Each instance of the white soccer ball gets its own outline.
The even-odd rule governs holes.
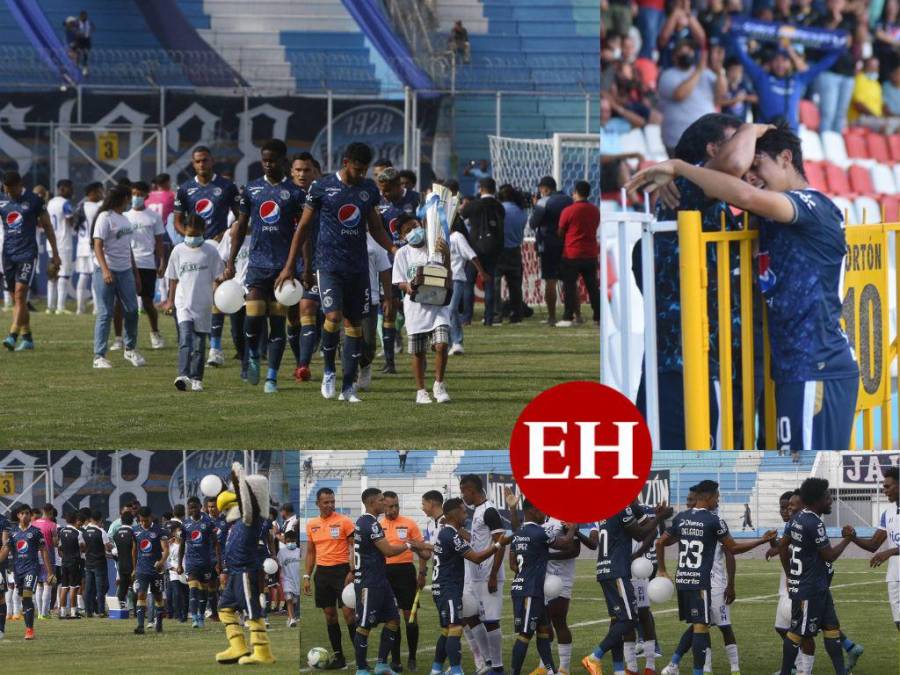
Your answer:
[[[210,474],[201,479],[199,488],[202,494],[207,497],[217,497],[221,491],[225,488],[225,484],[220,476],[214,474]]]
[[[649,582],[647,591],[649,599],[654,603],[659,604],[669,601],[673,596],[675,592],[675,587],[670,579],[663,577],[657,577]]]
[[[653,571],[653,564],[646,558],[642,556],[633,561],[631,567],[631,573],[633,578],[642,580],[649,579]]]
[[[225,281],[216,288],[214,295],[214,302],[216,307],[224,314],[232,314],[240,310],[244,305],[244,289],[235,279],[230,279]]]
[[[275,289],[275,299],[281,304],[285,306],[292,306],[298,304],[303,294],[303,288],[300,282],[296,280],[292,280],[284,283],[281,287]]]
[[[345,606],[351,609],[355,609],[356,603],[356,596],[354,584],[350,583],[345,586],[342,592],[342,601]]]
[[[329,665],[331,661],[331,653],[326,649],[322,647],[315,647],[308,652],[307,657],[308,666],[312,668],[323,669]]]
[[[563,588],[563,584],[562,580],[558,575],[549,574],[545,577],[544,588],[544,594],[545,600],[550,601],[558,597],[561,593]]]
[[[468,617],[477,616],[479,612],[479,604],[477,599],[472,592],[464,592],[462,599],[462,611],[463,617]]]
[[[266,574],[270,575],[275,574],[278,570],[278,565],[276,561],[271,558],[266,558],[263,563],[263,570]]]

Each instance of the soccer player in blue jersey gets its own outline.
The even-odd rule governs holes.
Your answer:
[[[648,185],[652,191],[682,176],[701,187],[706,194],[757,215],[760,220],[758,284],[768,306],[769,339],[772,352],[772,376],[775,382],[778,447],[795,452],[822,448],[847,449],[849,445],[859,386],[859,370],[847,338],[840,325],[842,302],[840,295],[846,245],[840,211],[827,196],[810,188],[805,177],[800,139],[784,124],[758,135],[750,132],[742,136],[747,142],[730,144],[731,161],[739,164],[751,184],[733,176],[673,159],[639,172],[627,184],[629,191]]]
[[[136,612],[137,626],[134,630],[134,634],[144,634],[148,592],[152,595],[155,608],[155,632],[162,632],[165,609],[165,600],[163,590],[163,574],[169,553],[168,532],[153,520],[152,509],[148,506],[143,506],[138,513],[138,525],[134,529],[134,545],[132,549],[132,567],[135,571],[137,586]]]
[[[28,305],[28,291],[36,273],[38,259],[37,228],[43,229],[51,249],[51,266],[47,269],[53,277],[61,264],[54,231],[42,199],[31,191],[26,190],[19,172],[7,171],[2,175],[3,191],[0,195],[0,222],[4,234],[2,248],[0,252],[0,266],[7,290],[14,298],[13,319],[9,334],[2,343],[10,351],[22,351],[34,349]]]
[[[47,545],[40,530],[31,524],[32,513],[30,507],[20,506],[12,512],[19,525],[6,531],[0,551],[0,563],[11,558],[16,591],[21,598],[26,629],[25,640],[34,640],[34,595],[43,562],[47,582],[52,586],[56,581],[50,561]]]
[[[362,320],[369,307],[369,278],[366,231],[370,233],[377,243],[390,253],[396,252],[376,208],[379,198],[378,187],[366,175],[372,159],[372,149],[362,143],[350,143],[345,150],[341,170],[325,176],[311,184],[302,218],[293,238],[288,257],[276,282],[279,286],[293,278],[296,263],[311,235],[315,219],[319,218],[319,231],[312,262],[304,261],[304,286],[310,288],[317,284],[325,316],[322,339],[324,370],[321,392],[325,399],[334,398],[336,378],[335,357],[342,321],[344,325],[344,341],[342,351],[343,380],[339,400],[357,403],[355,384],[359,360],[362,350]]]
[[[287,148],[283,141],[273,138],[262,145],[261,160],[264,176],[248,184],[243,190],[239,208],[240,214],[231,231],[232,245],[224,276],[228,280],[234,277],[236,257],[250,228],[251,248],[245,283],[249,290],[246,302],[245,332],[247,340],[247,381],[255,386],[260,380],[260,337],[267,315],[269,320],[268,368],[264,388],[265,393],[277,393],[277,376],[285,346],[288,308],[277,302],[274,295],[275,289],[285,281],[295,279],[293,259],[288,274],[283,280],[279,275],[286,262],[306,195],[285,174]],[[298,312],[295,305],[290,311]]]
[[[789,675],[796,663],[798,673],[812,673],[815,651],[815,637],[819,631],[823,631],[825,648],[832,662],[836,675],[846,675],[842,649],[842,637],[830,587],[833,570],[832,563],[842,554],[853,538],[852,528],[844,528],[843,537],[837,545],[832,546],[826,532],[821,516],[831,513],[832,498],[827,479],[808,478],[801,485],[799,494],[804,509],[795,514],[788,525],[784,543],[780,550],[781,562],[787,576],[788,593],[791,600],[791,626],[784,638],[781,675]]]
[[[240,198],[237,186],[231,181],[213,172],[214,160],[209,147],[200,145],[195,147],[191,155],[192,166],[195,172],[195,179],[181,185],[176,193],[174,204],[174,226],[179,235],[185,236],[185,230],[189,217],[194,214],[200,216],[205,222],[204,238],[220,242],[227,230],[229,213],[237,217]],[[221,347],[221,340],[225,316],[214,307],[209,355],[207,365],[221,367],[224,363],[224,357]]]
[[[366,511],[356,521],[354,539],[354,583],[356,595],[356,633],[354,641],[358,675],[370,673],[367,658],[369,633],[379,622],[384,624],[378,651],[378,658],[374,670],[377,675],[393,675],[387,661],[399,629],[399,611],[393,591],[387,579],[386,558],[398,555],[408,550],[419,550],[423,548],[423,542],[409,540],[403,545],[390,545],[378,518],[384,511],[384,496],[378,488],[367,488],[360,497]]]
[[[188,515],[182,523],[183,541],[179,551],[178,575],[187,573],[189,592],[189,609],[192,620],[192,628],[203,628],[204,619],[210,586],[217,582],[213,554],[217,560],[220,556],[215,524],[210,517],[202,512],[199,498],[194,496],[188,499],[187,506]]]
[[[431,590],[437,608],[441,630],[437,642],[431,671],[432,675],[440,675],[443,671],[444,660],[449,661],[451,675],[461,675],[461,639],[463,632],[462,612],[463,592],[465,580],[465,560],[479,564],[495,554],[503,545],[493,541],[489,547],[481,551],[475,551],[463,537],[461,532],[468,517],[462,499],[452,498],[443,503],[443,525],[439,527],[431,547],[431,556],[433,560]],[[430,503],[437,503],[429,497]],[[423,495],[423,504],[427,501]]]
[[[682,637],[684,644],[690,639],[693,656],[693,675],[702,675],[707,651],[710,646],[709,627],[713,622],[711,614],[711,578],[718,542],[726,550],[736,556],[775,539],[776,530],[767,531],[763,537],[738,543],[734,541],[725,522],[711,512],[718,508],[719,499],[718,482],[705,480],[690,488],[696,499],[694,508],[677,514],[668,528],[656,543],[658,576],[669,578],[665,562],[665,547],[679,543],[679,558],[674,580],[678,595],[679,618],[689,624],[689,628]]]
[[[2,640],[5,633],[8,608],[7,609],[6,596],[8,590],[7,573],[8,561],[8,557],[5,557],[0,560],[0,640]],[[7,544],[12,525],[6,517],[0,514],[0,553]]]

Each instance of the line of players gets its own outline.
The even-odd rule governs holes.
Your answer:
[[[227,588],[229,575],[243,573],[249,566],[258,572],[268,557],[277,561],[278,570],[261,579],[258,586],[277,599],[279,593],[285,599],[289,627],[296,627],[299,613],[299,549],[296,517],[291,514],[280,527],[272,518],[260,520],[254,560],[248,561],[229,553],[229,534],[232,524],[221,514],[215,498],[208,497],[203,511],[200,498],[190,497],[184,518],[165,521],[154,516],[150,507],[123,508],[120,519],[113,524],[111,538],[101,526],[101,512],[87,509],[71,511],[65,515],[66,525],[54,530],[49,541],[42,529],[32,524],[32,508],[22,505],[12,509],[13,523],[0,515],[0,640],[4,635],[7,616],[7,564],[11,564],[14,590],[20,600],[26,640],[34,639],[34,615],[49,619],[53,586],[57,585],[58,619],[80,619],[83,608],[88,616],[106,617],[105,585],[107,556],[114,557],[116,568],[116,597],[124,608],[130,592],[134,590],[135,634],[144,634],[150,599],[153,603],[152,615],[156,632],[162,632],[166,604],[165,595],[167,564],[177,576],[187,578],[189,614],[193,628],[203,628],[208,606],[212,621],[219,621],[220,592]],[[257,596],[255,607],[267,623],[268,598],[261,603]],[[45,509],[44,516],[52,515],[52,509]],[[53,548],[58,565],[54,566]]]
[[[647,589],[649,579],[632,579],[631,561],[644,555],[653,563],[655,575],[669,577],[664,554],[668,545],[680,546],[674,578],[680,619],[689,624],[663,674],[678,675],[682,658],[691,651],[693,675],[711,671],[710,626],[719,626],[732,673],[740,673],[738,650],[729,612],[735,597],[735,556],[768,543],[767,558],[778,557],[783,567],[775,627],[785,646],[780,674],[811,674],[815,649],[814,636],[821,631],[836,674],[850,672],[864,650],[841,632],[830,591],[834,561],[851,541],[874,553],[887,539],[894,545],[872,557],[872,567],[889,561],[888,592],[894,619],[900,629],[900,577],[897,570],[900,533],[897,468],[886,470],[882,489],[890,504],[872,538],[860,539],[851,527],[843,528],[841,542],[832,548],[820,516],[830,513],[831,499],[827,481],[811,477],[797,490],[782,494],[780,508],[785,527],[780,538],[773,529],[760,538],[736,542],[718,513],[718,484],[708,479],[690,488],[685,510],[666,523],[673,511],[664,504],[653,508],[635,503],[608,519],[594,524],[587,536],[577,527],[547,517],[525,499],[521,524],[516,511],[518,497],[506,491],[514,534],[508,535],[496,508],[486,499],[478,476],[463,476],[460,486],[462,499],[444,500],[436,490],[423,495],[422,508],[430,520],[422,541],[411,521],[399,515],[397,495],[370,488],[362,494],[365,511],[353,527],[350,519],[334,511],[334,494],[325,488],[316,495],[321,517],[308,521],[304,592],[311,593],[311,580],[315,581],[316,606],[324,611],[334,658],[327,668],[345,667],[337,607],[342,609],[355,649],[358,673],[368,672],[368,637],[374,625],[384,623],[375,673],[401,672],[399,614],[406,619],[410,670],[416,670],[418,630],[414,620],[416,591],[426,586],[425,560],[432,558],[431,590],[442,626],[431,673],[442,673],[446,659],[453,674],[461,673],[461,637],[469,643],[479,673],[504,672],[499,623],[503,597],[503,549],[511,544],[510,564],[516,575],[511,588],[517,638],[512,655],[512,672],[521,672],[530,640],[535,636],[541,665],[532,675],[569,672],[573,638],[566,622],[580,544],[598,551],[596,572],[610,615],[610,628],[595,650],[581,661],[591,675],[603,675],[602,658],[610,653],[614,674],[639,674],[637,636],[643,636],[644,675],[657,672],[655,661],[660,655]],[[562,592],[546,603],[543,583],[549,573],[562,579]],[[341,590],[351,579],[355,583],[356,612],[342,606]],[[411,580],[413,550],[420,558],[418,580]],[[550,647],[555,632],[558,644],[559,667],[555,664]],[[469,518],[466,508],[474,508],[469,532],[463,527]]]

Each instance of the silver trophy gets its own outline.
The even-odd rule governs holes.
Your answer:
[[[415,300],[420,303],[443,306],[449,304],[452,288],[452,281],[449,268],[445,264],[442,254],[437,250],[440,241],[444,241],[449,234],[445,234],[445,224],[448,229],[455,218],[459,203],[457,198],[453,196],[450,190],[440,185],[435,185],[426,202],[425,217],[426,244],[428,255],[428,263],[417,268],[416,281],[417,286]]]

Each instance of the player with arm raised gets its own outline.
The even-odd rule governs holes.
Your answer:
[[[658,576],[669,578],[665,561],[665,547],[679,543],[679,555],[675,578],[675,585],[678,592],[679,618],[691,626],[682,638],[682,645],[686,645],[688,637],[692,646],[694,674],[702,673],[706,657],[706,650],[710,647],[709,626],[712,622],[711,580],[717,542],[734,555],[741,554],[774,539],[776,533],[773,529],[760,538],[738,543],[731,537],[728,527],[722,519],[712,513],[718,506],[719,499],[718,482],[705,480],[692,487],[696,500],[694,507],[676,515],[672,523],[656,544],[658,568]],[[675,669],[668,672],[677,672],[677,663]]]
[[[322,396],[327,399],[334,398],[336,377],[335,358],[342,322],[344,326],[344,342],[342,350],[343,380],[339,400],[358,403],[355,385],[362,344],[362,321],[369,306],[369,276],[366,232],[368,231],[380,246],[391,253],[395,251],[376,208],[379,196],[377,185],[365,176],[372,159],[372,149],[362,143],[350,143],[345,150],[341,170],[325,176],[311,184],[303,216],[293,238],[287,260],[277,281],[278,285],[292,278],[295,262],[303,251],[317,216],[319,220],[319,233],[315,248],[313,265],[304,267],[304,285],[308,289],[317,284],[325,317],[322,339],[324,371],[321,389]],[[318,284],[313,279],[312,267],[316,273]]]

